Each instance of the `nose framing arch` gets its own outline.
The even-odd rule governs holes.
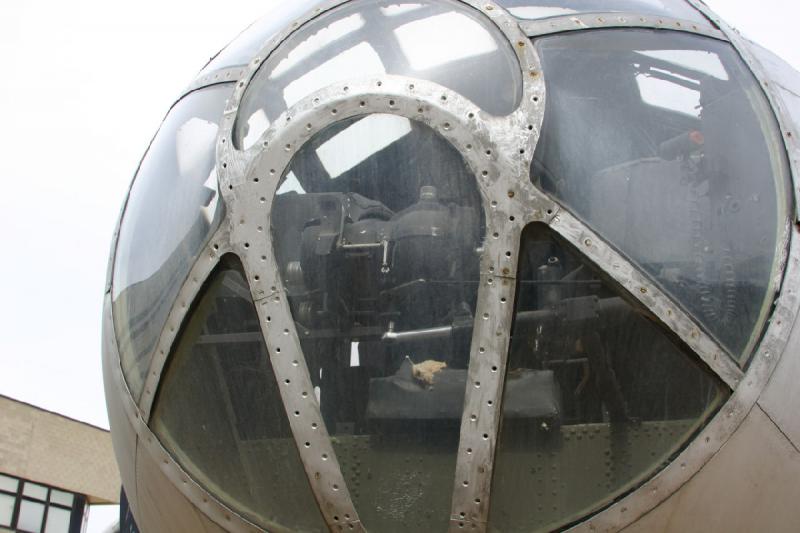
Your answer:
[[[226,217],[196,262],[181,289],[154,352],[139,406],[126,396],[124,409],[142,444],[152,456],[165,463],[167,477],[212,520],[237,532],[256,528],[223,505],[187,475],[158,442],[147,425],[163,369],[178,332],[202,286],[223,255],[233,253],[241,260],[269,352],[272,365],[286,412],[300,415],[287,417],[310,484],[324,518],[331,530],[365,530],[336,456],[317,401],[274,252],[270,229],[273,199],[293,156],[315,135],[331,124],[360,115],[392,114],[425,124],[449,142],[461,155],[476,180],[486,224],[465,397],[450,514],[450,529],[486,531],[516,292],[522,231],[531,223],[545,224],[614,282],[630,300],[647,309],[658,326],[680,339],[732,392],[728,402],[671,464],[620,500],[575,527],[579,530],[600,527],[620,528],[645,514],[682,486],[715,455],[750,412],[776,366],[785,347],[800,304],[800,251],[790,227],[785,228],[781,243],[788,251],[776,274],[785,273],[768,327],[749,367],[742,370],[719,343],[654,282],[595,231],[529,180],[531,161],[539,138],[546,104],[545,75],[528,31],[544,31],[541,24],[522,24],[499,5],[463,0],[464,4],[501,30],[515,54],[522,78],[522,97],[516,110],[505,117],[492,116],[456,91],[423,79],[389,75],[338,82],[305,97],[274,121],[251,148],[239,151],[233,144],[233,129],[242,98],[262,63],[293,32],[344,1],[324,2],[269,41],[244,70],[225,111],[216,146],[219,185]],[[759,79],[766,79],[742,41],[723,25],[721,38],[730,39]],[[786,122],[785,105],[767,88],[767,93],[782,125]],[[113,368],[112,378],[121,390],[127,390],[121,371]],[[796,156],[795,135],[783,138]],[[797,156],[789,159],[796,171]]]

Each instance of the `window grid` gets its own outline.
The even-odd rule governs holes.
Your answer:
[[[52,492],[60,489],[54,489],[46,485],[30,481],[5,474],[0,474],[18,482],[17,489],[15,492],[0,488],[0,495],[6,495],[15,498],[10,524],[8,526],[0,525],[0,527],[7,527],[14,531],[18,531],[22,533],[43,533],[47,524],[48,515],[51,507],[69,512],[70,514],[70,522],[67,531],[70,533],[78,533],[81,528],[82,520],[76,521],[75,516],[76,511],[82,513],[81,497],[76,494],[61,490],[60,492],[64,492],[73,495],[74,498],[72,507],[51,501]],[[18,528],[22,503],[27,502],[44,505],[42,516],[38,529],[31,530]],[[23,494],[26,484],[30,484],[37,485],[46,489],[46,496],[44,500],[29,496]]]

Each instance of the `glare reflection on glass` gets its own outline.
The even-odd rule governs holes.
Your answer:
[[[333,43],[351,33],[363,27],[364,23],[363,16],[356,14],[332,23],[304,41],[290,52],[285,59],[280,62],[270,75],[271,78],[276,78],[281,76],[287,71],[299,64],[303,60],[318,52],[325,47]]]
[[[411,132],[410,122],[407,118],[390,115],[381,114],[377,115],[368,115],[324,143],[315,151],[331,179],[339,176]]]
[[[286,176],[284,180],[275,194],[280,195],[286,194],[291,192],[295,192],[299,194],[305,194],[305,190],[299,182],[295,174],[290,171]]]
[[[385,74],[386,70],[381,59],[373,47],[368,42],[363,42],[343,52],[288,84],[283,91],[285,103],[289,108],[306,96],[333,83],[368,76]]]
[[[578,12],[573,9],[557,7],[525,6],[521,6],[519,7],[513,7],[508,9],[510,14],[516,17],[524,19],[538,19],[573,14]]]
[[[388,5],[385,7],[381,7],[380,9],[383,14],[387,16],[393,16],[403,14],[424,7],[419,3],[403,3],[397,4]]]
[[[394,30],[402,51],[412,68],[416,70],[426,70],[447,63],[455,62],[461,59],[489,53],[497,50],[497,44],[489,33],[476,21],[460,13],[444,13],[437,15],[419,19],[401,26]]]

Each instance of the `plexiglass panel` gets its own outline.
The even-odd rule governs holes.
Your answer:
[[[506,8],[512,15],[524,19],[537,19],[576,14],[615,12],[658,16],[675,18],[699,22],[708,25],[709,21],[697,10],[692,7],[684,0],[498,0],[498,4]]]
[[[505,532],[551,531],[567,524],[608,503],[659,469],[680,449],[726,399],[729,392],[689,357],[638,309],[623,300],[617,292],[566,246],[553,238],[546,227],[535,225],[525,229],[522,240],[517,298],[503,404],[503,417],[494,472],[490,518],[491,530]]]
[[[211,277],[180,336],[168,362],[151,420],[151,427],[159,439],[189,474],[223,502],[268,530],[323,531],[325,527],[312,494],[294,442],[279,393],[248,286],[237,263],[223,257],[224,263]]]
[[[386,0],[356,0],[326,13],[299,29],[277,48],[262,65],[252,80],[242,100],[234,133],[234,141],[239,148],[249,148],[281,113],[311,93],[338,82],[387,74],[408,76],[435,82],[458,92],[491,114],[504,115],[513,111],[519,103],[522,88],[519,63],[507,40],[497,27],[473,9],[454,1],[399,3]]]
[[[448,523],[478,281],[479,260],[483,231],[482,213],[477,183],[457,151],[427,126],[394,115],[366,115],[334,124],[306,143],[293,160],[273,203],[272,230],[275,252],[324,419],[361,520],[368,529],[381,532],[446,531]]]
[[[277,3],[270,12],[247,28],[213,58],[209,62],[203,69],[198,77],[219,69],[248,64],[271,38],[290,25],[294,21],[320,4],[322,0],[293,0],[291,1]]]
[[[113,310],[119,350],[125,378],[135,398],[139,397],[154,348],[175,298],[200,251],[221,220],[222,211],[219,199],[215,165],[215,141],[225,102],[231,92],[231,85],[218,85],[191,93],[176,104],[169,113],[143,159],[132,186],[120,229],[113,276]]]
[[[548,97],[541,139],[536,149],[531,179],[551,193],[648,273],[736,357],[745,362],[760,334],[775,292],[773,269],[780,255],[778,236],[785,223],[785,188],[788,181],[785,151],[774,118],[757,82],[728,43],[675,32],[601,30],[539,39],[536,44],[543,61]]]

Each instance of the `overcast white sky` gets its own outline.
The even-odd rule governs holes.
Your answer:
[[[0,2],[0,155],[0,179],[6,192],[0,196],[0,222],[4,260],[0,264],[0,294],[5,303],[0,308],[0,393],[107,428],[100,362],[100,332],[102,297],[111,232],[134,169],[169,106],[211,55],[278,1],[274,0],[245,0],[223,3],[200,0],[110,2],[106,0],[40,1]],[[799,7],[795,0],[707,0],[722,18],[799,68],[800,50],[797,41]],[[110,524],[113,509],[92,513],[90,532]]]

